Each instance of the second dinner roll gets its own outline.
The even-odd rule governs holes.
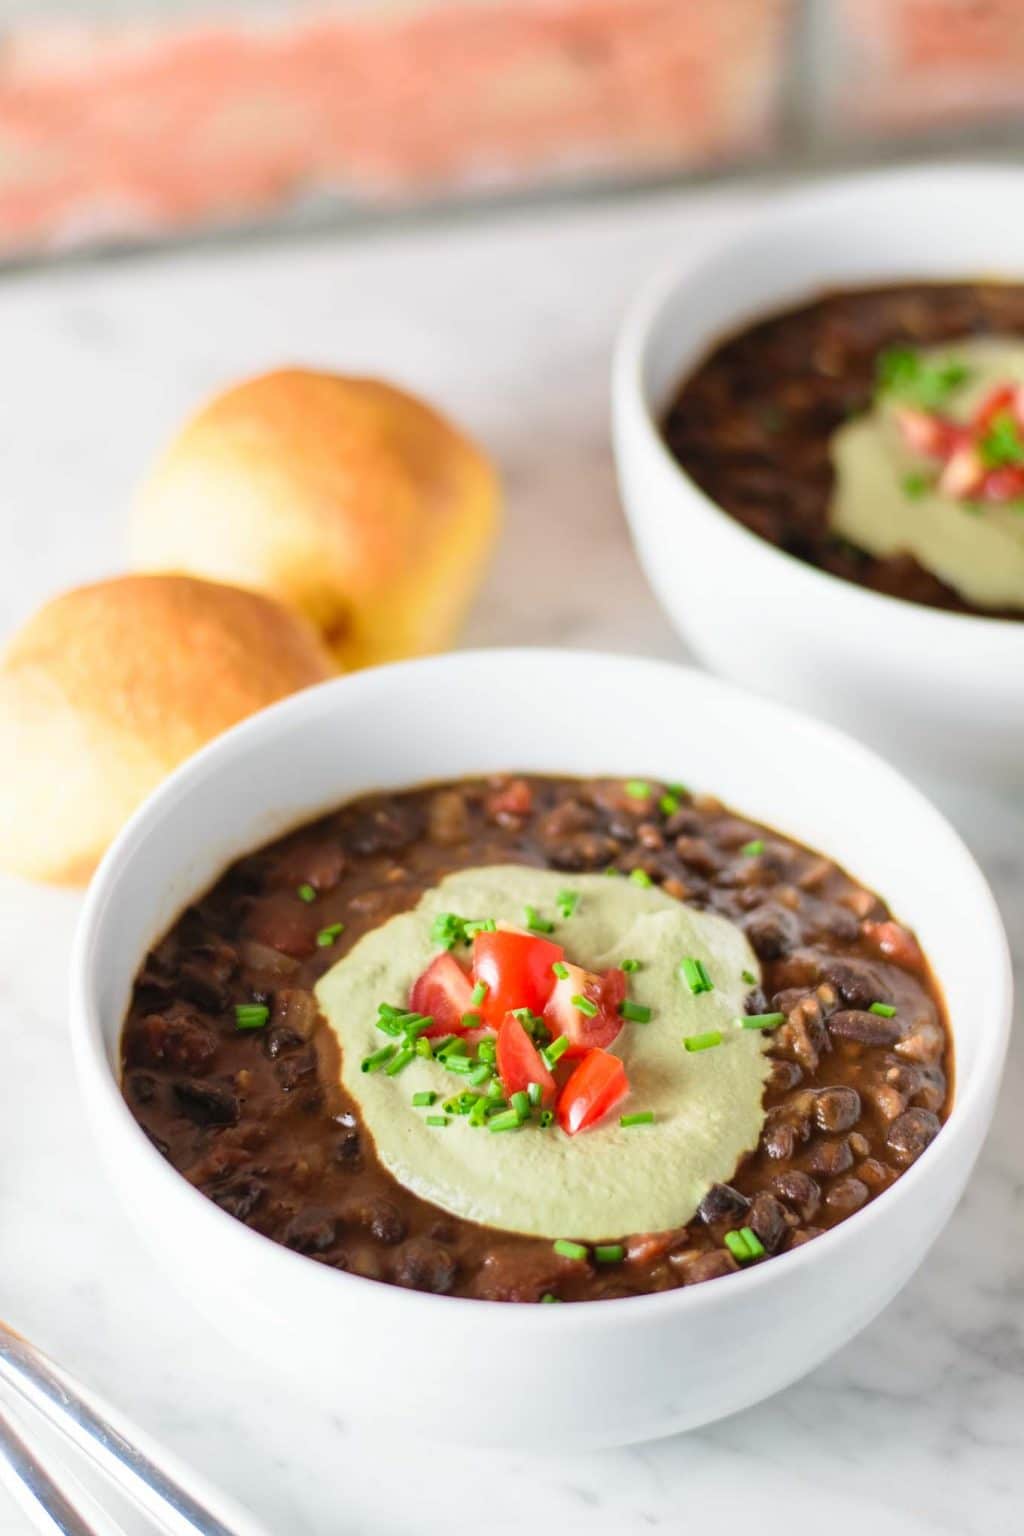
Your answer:
[[[220,394],[188,422],[157,464],[138,500],[131,531],[131,558],[136,569],[183,571],[264,591],[310,619],[346,670],[432,651],[450,646],[477,586],[498,525],[497,478],[487,458],[467,438],[425,403],[384,382],[290,369],[253,378]]]
[[[74,590],[47,603],[17,634],[0,660],[0,869],[38,879],[75,883],[85,880],[127,817],[170,771],[213,737],[258,709],[335,673],[331,658],[310,626],[281,606],[251,592],[179,576],[125,576]]]

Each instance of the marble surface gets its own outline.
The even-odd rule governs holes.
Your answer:
[[[428,1446],[366,1440],[340,1380],[335,1410],[325,1418],[222,1343],[157,1269],[103,1179],[77,1098],[66,1037],[65,974],[77,896],[0,882],[0,1312],[287,1536],[396,1536],[452,1528],[461,1514],[501,1531],[522,1525],[573,1532],[754,1528],[770,1536],[798,1527],[877,1536],[1007,1536],[1022,1529],[1024,1442],[1024,1036],[1015,1038],[995,1128],[965,1200],[916,1280],[878,1320],[828,1364],[772,1401],[700,1433],[596,1456],[439,1456]],[[732,188],[561,211],[548,209],[416,232],[154,257],[0,281],[0,629],[6,632],[52,590],[117,568],[125,506],[147,460],[189,404],[236,373],[290,360],[387,373],[435,398],[479,433],[502,463],[510,506],[504,546],[466,637],[472,643],[552,642],[682,657],[682,650],[646,593],[616,502],[606,425],[609,347],[621,308],[637,282],[671,247],[694,250],[766,192]],[[967,786],[927,784],[980,858],[1001,903],[1020,967],[1024,962],[1024,809]],[[0,1536],[24,1536],[27,1527],[0,1490]]]

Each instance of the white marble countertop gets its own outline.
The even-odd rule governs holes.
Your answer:
[[[460,1510],[491,1528],[600,1532],[825,1529],[833,1536],[1011,1536],[1024,1522],[1024,1042],[1015,1040],[997,1122],[966,1199],[917,1278],[884,1314],[831,1362],[772,1401],[700,1433],[596,1456],[439,1456],[428,1446],[367,1442],[339,1381],[336,1412],[324,1420],[226,1346],[158,1270],[102,1176],[76,1095],[67,1039],[64,977],[77,897],[0,881],[0,1313],[251,1507],[281,1536],[404,1536],[463,1526]],[[53,590],[118,568],[125,504],[150,455],[193,401],[237,373],[291,360],[390,374],[446,406],[486,440],[504,468],[509,502],[508,534],[466,639],[475,643],[544,642],[683,656],[647,593],[617,508],[607,433],[607,376],[611,338],[625,299],[672,243],[692,249],[764,193],[735,188],[572,209],[511,213],[442,228],[163,256],[0,280],[0,631],[6,632]],[[987,869],[1024,965],[1024,810],[963,787],[930,786]],[[27,1527],[0,1493],[0,1536],[24,1536]]]

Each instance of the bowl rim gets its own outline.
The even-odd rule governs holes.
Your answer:
[[[553,1321],[542,1306],[433,1295],[323,1266],[259,1233],[224,1212],[159,1154],[129,1110],[105,1047],[97,999],[96,969],[115,926],[120,873],[145,841],[150,824],[187,801],[194,785],[256,749],[268,735],[287,731],[332,700],[372,691],[382,678],[411,677],[427,688],[432,675],[480,663],[547,668],[568,662],[583,667],[626,666],[670,679],[682,674],[691,686],[709,689],[739,707],[754,704],[778,717],[781,726],[800,730],[886,776],[944,835],[949,854],[958,859],[970,883],[976,922],[985,924],[1001,963],[993,982],[995,1006],[964,1094],[956,1092],[950,1116],[932,1146],[877,1199],[809,1243],[732,1275],[726,1296],[739,1300],[860,1243],[895,1211],[896,1202],[909,1200],[937,1161],[953,1162],[970,1125],[998,1089],[1009,1039],[1012,1005],[1012,972],[1009,945],[999,909],[982,871],[955,829],[919,789],[878,754],[829,724],[695,668],[660,659],[594,651],[522,647],[468,650],[368,669],[305,689],[240,722],[179,766],[137,809],[104,856],[88,890],[76,930],[70,966],[70,1025],[76,1070],[93,1124],[101,1114],[120,1155],[135,1158],[157,1201],[170,1200],[195,1225],[197,1241],[213,1222],[223,1238],[280,1285],[317,1293],[318,1304],[337,1304],[343,1289],[350,1286],[352,1305],[372,1292],[375,1309],[423,1310],[438,1318],[437,1307],[462,1308],[467,1322],[501,1311],[503,1328],[602,1328],[613,1316],[649,1324],[681,1307],[695,1315],[725,1299],[715,1285],[700,1285],[638,1296],[577,1302]]]
[[[932,162],[823,176],[807,186],[789,187],[751,213],[734,221],[691,262],[675,254],[655,267],[628,304],[617,333],[612,360],[612,422],[638,436],[645,455],[656,459],[662,478],[674,480],[709,518],[729,531],[752,558],[762,558],[797,581],[813,586],[824,583],[829,600],[861,607],[860,616],[850,615],[849,623],[894,619],[918,630],[926,644],[925,629],[942,627],[945,639],[963,639],[969,633],[1024,647],[1024,619],[942,609],[861,586],[801,559],[750,530],[708,495],[669,451],[646,393],[644,375],[650,347],[657,337],[668,307],[689,286],[704,279],[719,258],[736,251],[744,241],[795,226],[813,212],[854,208],[859,200],[905,184],[909,193],[939,191],[949,199],[951,178],[977,186],[988,179],[1019,195],[1024,191],[1024,167],[989,160]],[[701,340],[704,351],[733,332],[730,326],[710,327]],[[778,312],[772,304],[756,309],[746,323]],[[937,273],[927,281],[943,281]]]

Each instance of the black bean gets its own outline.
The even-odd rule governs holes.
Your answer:
[[[266,1195],[267,1185],[254,1177],[241,1176],[218,1190],[211,1191],[211,1197],[220,1208],[240,1220],[246,1221]]]
[[[210,965],[203,960],[189,959],[181,965],[178,975],[178,989],[181,995],[209,1012],[218,1013],[227,1006],[229,995],[225,982],[218,977]]]
[[[835,1038],[852,1041],[871,1046],[891,1046],[900,1039],[902,1031],[899,1021],[860,1010],[842,1010],[830,1016],[827,1022],[829,1033]]]
[[[908,1164],[917,1159],[939,1132],[941,1124],[936,1114],[926,1109],[916,1107],[908,1110],[893,1121],[889,1127],[885,1143],[901,1163]]]
[[[371,1234],[375,1240],[386,1246],[393,1246],[403,1241],[407,1232],[406,1224],[399,1210],[391,1201],[377,1195],[370,1195],[343,1211],[345,1220],[359,1225]]]
[[[837,1141],[821,1140],[813,1143],[806,1157],[806,1168],[812,1172],[826,1177],[834,1176],[847,1171],[852,1166],[853,1156],[849,1145],[845,1138]]]
[[[788,1228],[787,1216],[784,1207],[770,1192],[762,1190],[755,1195],[751,1203],[745,1224],[751,1228],[760,1240],[768,1254],[776,1253]]]
[[[156,1096],[157,1088],[156,1080],[149,1074],[141,1072],[128,1073],[126,1080],[126,1085],[131,1095],[138,1104],[151,1104]]]
[[[862,1207],[869,1198],[869,1189],[858,1177],[848,1177],[837,1180],[826,1193],[826,1206],[844,1216],[851,1214]]]
[[[856,1089],[848,1086],[837,1086],[824,1089],[817,1094],[814,1107],[815,1121],[821,1130],[833,1133],[847,1131],[856,1125],[861,1116],[862,1110],[860,1097]]]
[[[264,1032],[263,1039],[263,1044],[266,1054],[275,1060],[285,1052],[301,1047],[305,1042],[302,1036],[295,1031],[287,1028],[272,1027]]]
[[[753,949],[761,960],[775,960],[785,955],[798,946],[800,939],[800,929],[798,920],[792,912],[774,903],[766,903],[745,914],[741,924]]]
[[[724,1221],[734,1221],[744,1216],[748,1210],[749,1202],[743,1194],[728,1184],[720,1183],[711,1186],[699,1204],[697,1214],[702,1221],[708,1225]]]
[[[806,1173],[796,1169],[790,1169],[775,1176],[772,1181],[773,1187],[777,1195],[797,1213],[804,1222],[810,1221],[816,1212],[820,1203],[821,1193],[818,1183]]]
[[[414,1289],[443,1295],[451,1290],[457,1270],[456,1260],[449,1250],[438,1242],[426,1237],[418,1237],[406,1242],[397,1253],[393,1274],[397,1284]]]
[[[349,1128],[340,1136],[335,1144],[333,1154],[335,1162],[341,1167],[354,1172],[362,1164],[362,1151],[359,1133],[355,1128]]]
[[[284,1092],[292,1092],[302,1079],[316,1072],[316,1055],[313,1047],[306,1047],[301,1053],[281,1058],[275,1065],[274,1073]]]
[[[617,857],[621,848],[620,843],[600,832],[585,832],[551,842],[547,850],[550,861],[556,869],[568,871],[585,871],[605,867]]]
[[[239,1117],[240,1107],[237,1095],[229,1089],[208,1084],[184,1080],[173,1083],[173,1091],[182,1113],[197,1125],[204,1126],[235,1124]]]
[[[725,1249],[717,1249],[700,1255],[682,1269],[684,1283],[688,1285],[702,1283],[737,1271],[740,1266],[729,1251]]]
[[[295,1215],[284,1230],[283,1241],[288,1247],[305,1254],[323,1253],[337,1241],[338,1221],[332,1213],[320,1207],[310,1206]]]
[[[822,974],[835,988],[843,1004],[852,1009],[867,1009],[874,1002],[887,1000],[887,989],[878,967],[868,961],[855,958],[828,959],[822,966]]]

